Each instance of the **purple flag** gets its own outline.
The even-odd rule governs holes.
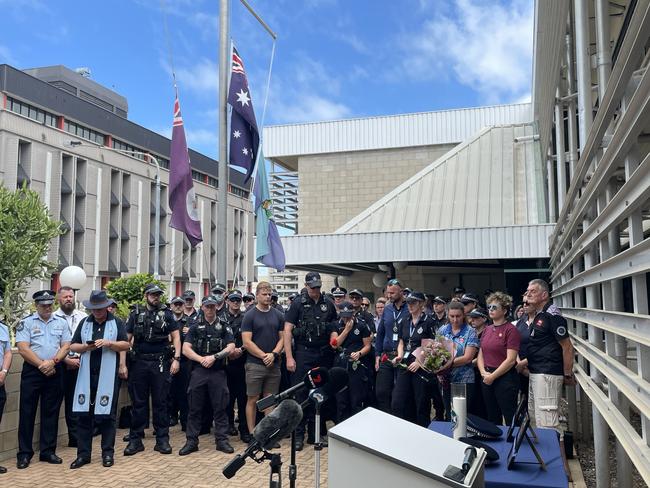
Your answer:
[[[246,182],[251,177],[255,163],[259,145],[259,133],[254,112],[246,75],[242,61],[236,49],[233,46],[231,77],[228,98],[228,102],[232,107],[230,134],[230,148],[229,161],[231,165],[246,169]]]
[[[172,214],[169,226],[185,233],[192,247],[203,241],[198,212],[197,199],[193,186],[190,162],[178,96],[176,95],[174,107],[174,114],[170,156],[169,199],[169,204]]]

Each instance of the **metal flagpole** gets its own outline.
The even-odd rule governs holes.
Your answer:
[[[220,30],[219,53],[219,158],[217,204],[218,209],[217,220],[217,282],[223,282],[227,287],[227,243],[228,239],[227,226],[228,207],[227,200],[229,181],[229,174],[227,156],[228,135],[227,124],[227,108],[228,80],[230,72],[230,62],[228,55],[230,49],[229,34],[229,0],[220,0],[219,26]]]

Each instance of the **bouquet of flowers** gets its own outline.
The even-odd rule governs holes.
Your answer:
[[[422,339],[421,344],[413,353],[420,366],[427,372],[435,374],[447,368],[452,362],[455,355],[455,346],[453,341],[438,335],[435,339]]]

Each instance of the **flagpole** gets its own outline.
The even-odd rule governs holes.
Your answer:
[[[228,80],[230,72],[230,65],[228,57],[229,47],[229,4],[230,0],[220,0],[219,27],[220,32],[219,51],[219,164],[217,202],[218,209],[217,224],[217,281],[227,286],[227,243],[228,239],[227,224],[228,209],[227,200],[229,181],[229,174],[227,156],[228,133],[227,126],[227,110]]]

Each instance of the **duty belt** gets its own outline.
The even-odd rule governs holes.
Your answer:
[[[135,353],[136,359],[139,359],[147,361],[158,361],[165,358],[166,354],[165,352],[160,352],[162,353]]]

